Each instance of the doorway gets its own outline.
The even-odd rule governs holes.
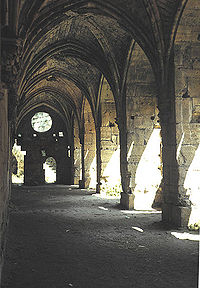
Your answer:
[[[45,171],[45,182],[48,183],[55,183],[56,181],[56,160],[52,157],[48,157],[45,162],[43,166],[43,168]]]

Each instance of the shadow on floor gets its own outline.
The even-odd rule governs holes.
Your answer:
[[[88,288],[149,288],[153,287],[166,288],[188,287],[197,288],[198,262],[198,243],[193,241],[182,241],[177,239],[161,225],[161,213],[146,214],[142,213],[126,213],[120,209],[116,199],[104,199],[91,195],[91,191],[79,190],[75,187],[54,185],[47,187],[18,187],[13,188],[10,211],[10,219],[4,268],[3,273],[2,288],[61,288],[65,287]]]

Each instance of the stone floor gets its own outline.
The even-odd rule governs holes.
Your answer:
[[[196,288],[198,280],[198,239],[199,235],[195,232],[192,233],[186,230],[176,230],[162,225],[160,213],[155,211],[146,211],[146,213],[138,211],[122,211],[118,204],[119,199],[104,199],[93,194],[88,190],[80,190],[75,187],[50,185],[41,187],[14,187],[12,194],[12,199],[10,203],[10,219],[5,262],[3,273],[2,288],[62,288],[66,287],[83,288],[149,288],[153,287],[164,288]]]

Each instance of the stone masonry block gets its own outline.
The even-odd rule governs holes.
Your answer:
[[[132,210],[134,207],[134,196],[133,194],[129,194],[122,192],[121,195],[120,203],[123,208],[128,210]]]
[[[177,206],[165,203],[162,207],[162,219],[163,221],[176,226],[177,227],[187,227],[189,220],[189,219],[191,212],[191,208],[189,207],[185,207]]]

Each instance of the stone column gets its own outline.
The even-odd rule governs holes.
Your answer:
[[[155,78],[149,60],[142,49],[136,44],[131,59],[126,82],[126,104],[127,126],[127,141],[128,155],[127,159],[128,163],[128,169],[131,173],[131,189],[134,196],[134,209],[139,210],[148,210],[153,208],[151,207],[160,207],[162,199],[158,188],[161,182],[160,159],[160,145],[161,139],[159,136],[159,125],[158,121],[157,96],[158,94],[155,83]]]
[[[96,162],[97,176],[96,193],[100,193],[101,177],[101,129],[100,125],[97,125],[96,128]]]
[[[65,149],[62,148],[57,151],[56,166],[56,182],[57,184],[70,185],[72,184],[72,169],[71,160],[66,154],[66,149]]]
[[[120,163],[120,159],[119,136],[119,131],[118,126],[116,123],[116,106],[115,102],[111,88],[105,78],[102,85],[101,98],[101,107],[100,105],[101,111],[101,121],[97,122],[102,124],[100,126],[101,146],[101,185],[100,189],[102,194],[107,194],[112,195],[116,193],[121,192],[121,186]]]
[[[24,184],[27,185],[41,185],[45,183],[45,175],[43,167],[43,161],[40,151],[28,150],[26,155],[24,159]]]
[[[177,42],[175,46],[175,57],[176,73],[175,77],[176,81],[176,119],[177,131],[176,135],[177,139],[177,159],[179,166],[179,181],[178,185],[179,197],[179,201],[182,205],[182,207],[187,207],[183,210],[187,212],[191,206],[191,212],[188,223],[187,223],[191,229],[198,229],[200,226],[200,163],[199,159],[200,155],[200,82],[200,52],[200,44],[196,39],[195,32],[193,35],[189,33],[190,38],[185,43]],[[184,32],[187,35],[189,29]]]
[[[81,147],[79,133],[79,128],[77,120],[75,121],[74,122],[74,153],[73,151],[74,157],[74,161],[73,165],[74,169],[74,184],[79,184],[81,169]]]
[[[126,106],[126,99],[125,97],[123,98],[125,103],[121,103],[121,107],[120,112],[118,111],[119,116],[118,121],[119,132],[120,142],[120,166],[121,178],[122,190],[120,204],[126,209],[133,209],[134,205],[134,196],[131,191],[130,186],[130,177],[131,177],[130,173],[128,173],[127,150],[127,133]]]
[[[79,180],[79,188],[85,188],[85,153],[84,149],[85,151],[84,142],[84,132],[83,130],[80,137],[81,151],[81,164],[82,170],[81,168],[82,173],[82,177],[81,178],[83,179]]]
[[[74,182],[75,173],[74,160],[74,135],[73,130],[74,124],[74,120],[73,118],[71,129],[71,137],[70,150],[68,151],[70,154],[69,158],[68,161],[69,159],[70,175],[70,179],[71,177],[70,184],[72,184],[73,186]]]
[[[176,137],[176,121],[175,102],[174,79],[174,62],[172,56],[166,75],[167,75],[161,83],[160,88],[160,93],[158,101],[159,114],[161,127],[162,145],[163,176],[163,196],[162,217],[163,221],[173,224],[177,226],[185,226],[189,216],[190,212],[190,208],[183,206],[180,200],[178,190],[178,182],[179,176],[178,169],[178,165],[176,157],[177,148]]]

